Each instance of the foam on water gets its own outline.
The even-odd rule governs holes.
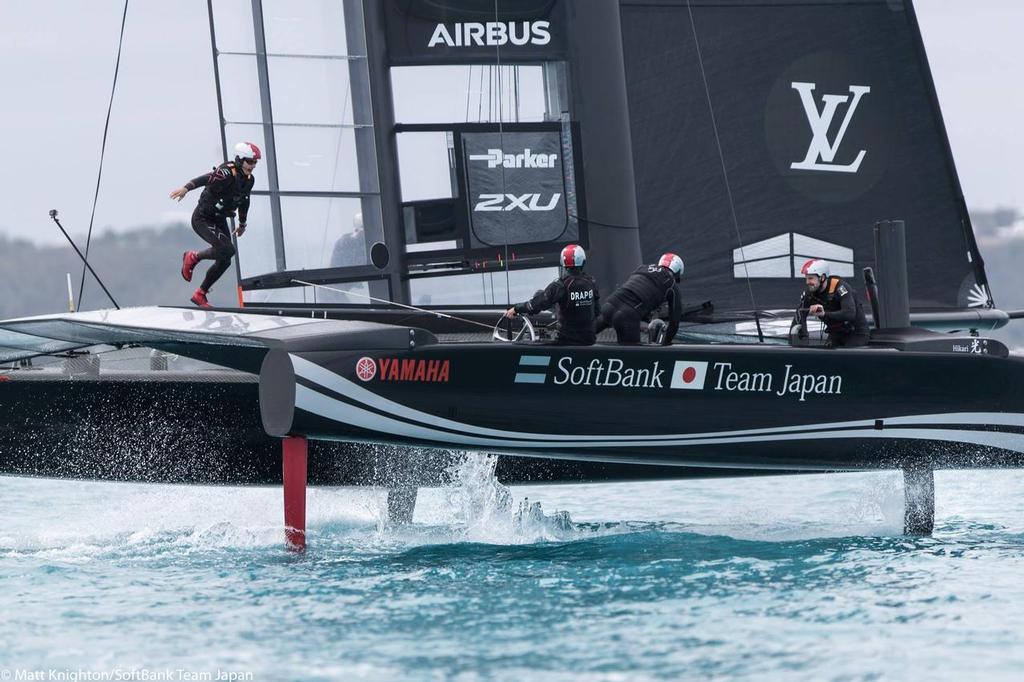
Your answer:
[[[902,477],[892,472],[719,480],[505,488],[493,478],[493,459],[473,454],[455,467],[445,488],[422,490],[412,526],[385,524],[385,490],[349,488],[310,489],[308,501],[310,550],[302,556],[283,550],[281,494],[278,488],[188,487],[0,478],[4,510],[0,532],[0,640],[0,665],[86,668],[177,666],[250,670],[260,679],[403,679],[442,678],[645,679],[668,678],[803,679],[1013,679],[1024,666],[1024,588],[1019,578],[1024,565],[1024,477],[1020,471],[938,473],[936,536],[902,538]]]

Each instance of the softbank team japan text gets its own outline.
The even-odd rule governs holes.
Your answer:
[[[733,371],[732,363],[718,362],[714,364],[715,379],[714,390],[720,390],[738,392],[759,392],[772,393],[778,397],[799,395],[799,401],[805,401],[807,395],[829,395],[842,393],[842,379],[841,375],[804,374],[794,371],[792,365],[786,364],[781,381],[775,382],[776,375],[770,372],[755,372]]]
[[[672,388],[683,388],[729,392],[750,392],[765,393],[780,397],[793,397],[805,402],[808,395],[842,395],[842,376],[836,375],[801,373],[788,363],[782,371],[736,371],[730,362],[713,362],[711,379],[705,380],[706,362],[675,361],[672,372],[680,377],[669,375],[669,365],[654,361],[642,366],[627,366],[623,360],[616,358],[602,359],[597,357],[576,365],[574,357],[566,356],[557,361],[551,382],[556,385],[657,389],[668,385]]]

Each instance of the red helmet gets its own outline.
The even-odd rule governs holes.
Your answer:
[[[829,265],[827,261],[820,259],[810,259],[805,262],[801,269],[801,274],[805,276],[810,275],[816,275],[820,278],[827,278],[829,275]]]
[[[235,145],[234,150],[236,155],[236,159],[258,161],[262,158],[261,150],[254,144],[250,142],[241,142]]]
[[[574,244],[570,244],[563,248],[560,257],[560,262],[563,267],[584,267],[586,260],[586,255],[584,249],[578,245]]]
[[[814,275],[818,277],[818,288],[822,287],[829,276],[829,263],[821,259],[810,259],[805,262],[801,269],[801,274],[805,276]]]
[[[679,256],[673,253],[664,253],[659,260],[658,266],[668,268],[674,275],[677,282],[680,279],[684,269],[684,265],[683,262]]]

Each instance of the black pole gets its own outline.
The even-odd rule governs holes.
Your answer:
[[[116,309],[120,310],[120,307],[96,273],[88,262],[86,258],[75,244],[72,239],[65,230],[57,218],[57,211],[54,209],[49,212],[51,219],[55,222],[62,233],[68,241],[76,253],[82,261],[84,265],[93,276],[104,292],[111,301]],[[81,299],[79,299],[79,306],[81,303]]]
[[[764,343],[764,337],[763,332],[760,321],[759,313],[756,309],[753,313],[757,332],[759,343]]]
[[[880,328],[905,328],[910,326],[910,311],[905,232],[905,225],[903,220],[883,220],[876,223],[874,230],[875,253],[878,281],[879,320],[876,326]]]
[[[881,328],[881,323],[879,310],[878,289],[873,270],[870,266],[863,268],[863,277],[865,285],[865,292],[871,306],[874,325],[876,329]]]
[[[594,218],[586,223],[589,243],[587,270],[598,282],[602,296],[608,296],[642,261],[628,100],[626,85],[619,0],[592,0],[566,4],[570,30],[570,58],[572,111],[580,113],[579,127],[582,144],[583,177],[585,184],[585,218]]]

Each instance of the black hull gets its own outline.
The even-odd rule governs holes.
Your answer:
[[[198,484],[279,485],[282,480],[280,439],[266,435],[259,418],[257,378],[218,372],[186,373],[169,372],[104,374],[102,378],[65,376],[25,370],[6,375],[9,379],[0,383],[0,410],[5,416],[0,428],[0,474],[79,479]],[[309,452],[309,484],[314,485],[439,485],[460,455],[451,451],[423,450],[330,441],[312,441]],[[640,466],[500,456],[495,472],[502,483],[553,483],[675,479],[764,473],[665,466]]]
[[[903,466],[912,461],[937,467],[1020,466],[1024,461],[1024,360],[958,352],[905,352],[889,348],[845,350],[743,346],[616,347],[570,348],[489,344],[435,344],[403,351],[269,352],[261,373],[261,409],[265,429],[274,435],[301,434],[316,439],[358,440],[424,447],[483,449],[508,454],[598,462],[783,470],[842,470]],[[686,377],[673,375],[695,367]]]

